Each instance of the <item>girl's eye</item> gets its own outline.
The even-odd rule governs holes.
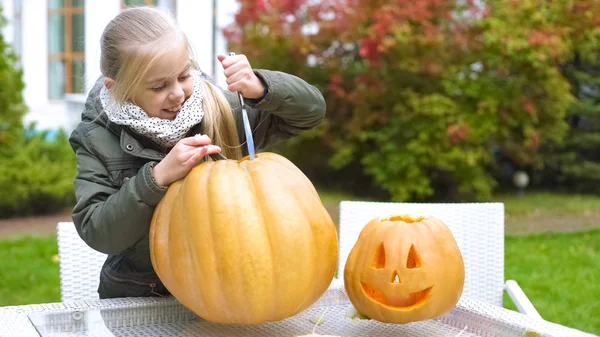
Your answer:
[[[183,81],[189,78],[190,78],[191,75],[189,74],[185,75],[184,75],[180,77],[179,78],[180,81]]]
[[[151,90],[155,92],[159,92],[165,88],[165,85],[160,85],[162,86],[158,87],[151,88]]]

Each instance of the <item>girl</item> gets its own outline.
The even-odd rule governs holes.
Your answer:
[[[77,203],[73,211],[73,220],[80,236],[90,247],[109,255],[100,273],[99,298],[163,295],[169,294],[152,269],[149,251],[148,231],[154,209],[171,183],[185,177],[191,169],[208,155],[222,152],[229,159],[238,159],[247,154],[244,148],[245,136],[237,92],[241,93],[245,100],[257,150],[317,126],[324,117],[325,103],[320,91],[299,78],[285,73],[265,70],[253,70],[244,55],[217,57],[223,66],[229,91],[222,92],[207,79],[194,63],[189,43],[171,15],[157,9],[140,7],[124,10],[107,25],[101,39],[101,76],[89,94],[81,122],[71,135],[70,141],[77,158],[78,171],[75,181]]]

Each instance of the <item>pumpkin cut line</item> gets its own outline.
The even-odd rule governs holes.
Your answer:
[[[431,292],[433,286],[417,292],[410,293],[407,297],[386,295],[381,291],[362,282],[360,283],[364,294],[368,297],[392,310],[412,310],[421,305],[424,304]]]

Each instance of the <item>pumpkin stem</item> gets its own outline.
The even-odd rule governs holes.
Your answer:
[[[238,163],[240,163],[244,161],[246,161],[253,160],[253,159],[258,157],[258,155],[257,153],[254,157],[254,158],[249,157],[251,156],[246,156],[239,160]]]

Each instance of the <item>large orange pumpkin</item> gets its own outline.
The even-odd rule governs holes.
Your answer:
[[[416,218],[406,215],[397,215],[386,218],[374,218],[363,229],[346,262],[344,273],[345,288],[349,298],[356,309],[363,314],[378,321],[389,323],[405,323],[423,320],[440,316],[454,307],[462,294],[465,274],[462,255],[451,232],[443,222],[433,217],[420,217]]]
[[[284,319],[309,307],[325,292],[334,276],[338,253],[337,233],[333,222],[309,179],[287,159],[274,153],[260,153],[253,159],[207,161],[194,168],[184,179],[172,184],[155,210],[150,229],[150,248],[153,267],[168,290],[184,305],[206,320],[231,324],[256,324]]]

